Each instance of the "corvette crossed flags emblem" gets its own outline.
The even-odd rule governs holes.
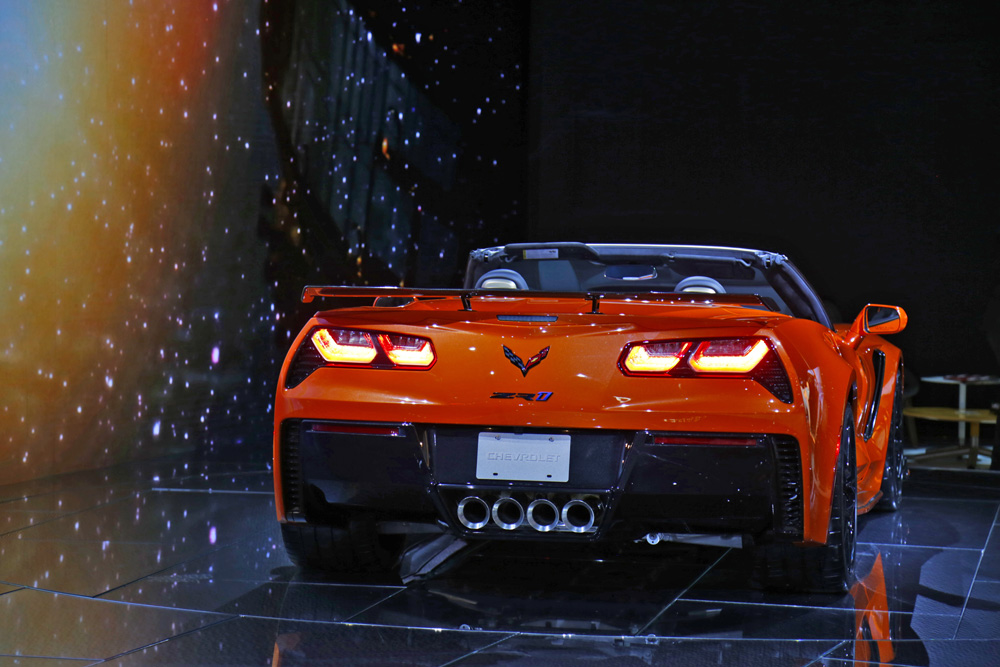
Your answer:
[[[523,362],[519,356],[514,353],[511,349],[504,345],[503,347],[504,353],[508,360],[519,369],[521,370],[523,376],[526,376],[529,370],[545,359],[549,352],[550,347],[546,347],[528,359],[527,362]]]

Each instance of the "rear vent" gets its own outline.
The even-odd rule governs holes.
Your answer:
[[[794,438],[787,436],[774,436],[773,441],[777,481],[776,498],[776,529],[781,534],[801,539],[803,529],[802,469],[799,445]]]
[[[301,420],[285,420],[281,426],[281,453],[280,457],[282,490],[282,494],[286,518],[290,520],[304,520],[305,514],[303,499],[301,461],[300,462]]]
[[[285,380],[285,388],[288,389],[295,387],[308,377],[316,369],[324,365],[324,361],[309,337],[302,340],[303,341],[296,353],[294,358],[288,369]]]
[[[772,350],[752,372],[752,377],[766,388],[782,402],[790,404],[794,401],[794,396],[788,376],[778,357]]]

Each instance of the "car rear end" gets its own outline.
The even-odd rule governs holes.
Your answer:
[[[724,543],[748,536],[794,541],[803,539],[803,451],[811,435],[801,391],[777,330],[790,318],[765,311],[748,299],[726,301],[690,298],[590,301],[578,298],[508,297],[423,299],[402,307],[348,309],[318,313],[295,341],[281,374],[276,404],[275,479],[279,520],[290,525],[348,525],[359,515],[385,533],[443,529],[468,539],[580,540],[688,539]]]

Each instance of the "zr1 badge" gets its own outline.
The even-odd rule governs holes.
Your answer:
[[[554,392],[523,393],[506,392],[494,392],[490,398],[493,399],[518,399],[535,402],[547,402]]]

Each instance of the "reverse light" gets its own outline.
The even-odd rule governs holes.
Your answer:
[[[699,372],[738,373],[747,373],[753,370],[763,359],[770,349],[767,343],[761,339],[736,338],[706,341],[699,344],[689,361],[691,368]]]
[[[673,369],[681,360],[691,345],[690,342],[664,342],[642,343],[632,345],[628,351],[623,363],[627,370],[634,373],[665,373]]]
[[[358,331],[341,329],[327,329],[323,328],[314,332],[311,337],[312,343],[325,361],[333,363],[366,364],[371,363],[377,355],[377,351],[370,334]]]
[[[401,366],[416,367],[429,367],[435,360],[435,354],[430,340],[418,337],[393,334],[379,334],[378,339],[379,344],[393,363]]]

